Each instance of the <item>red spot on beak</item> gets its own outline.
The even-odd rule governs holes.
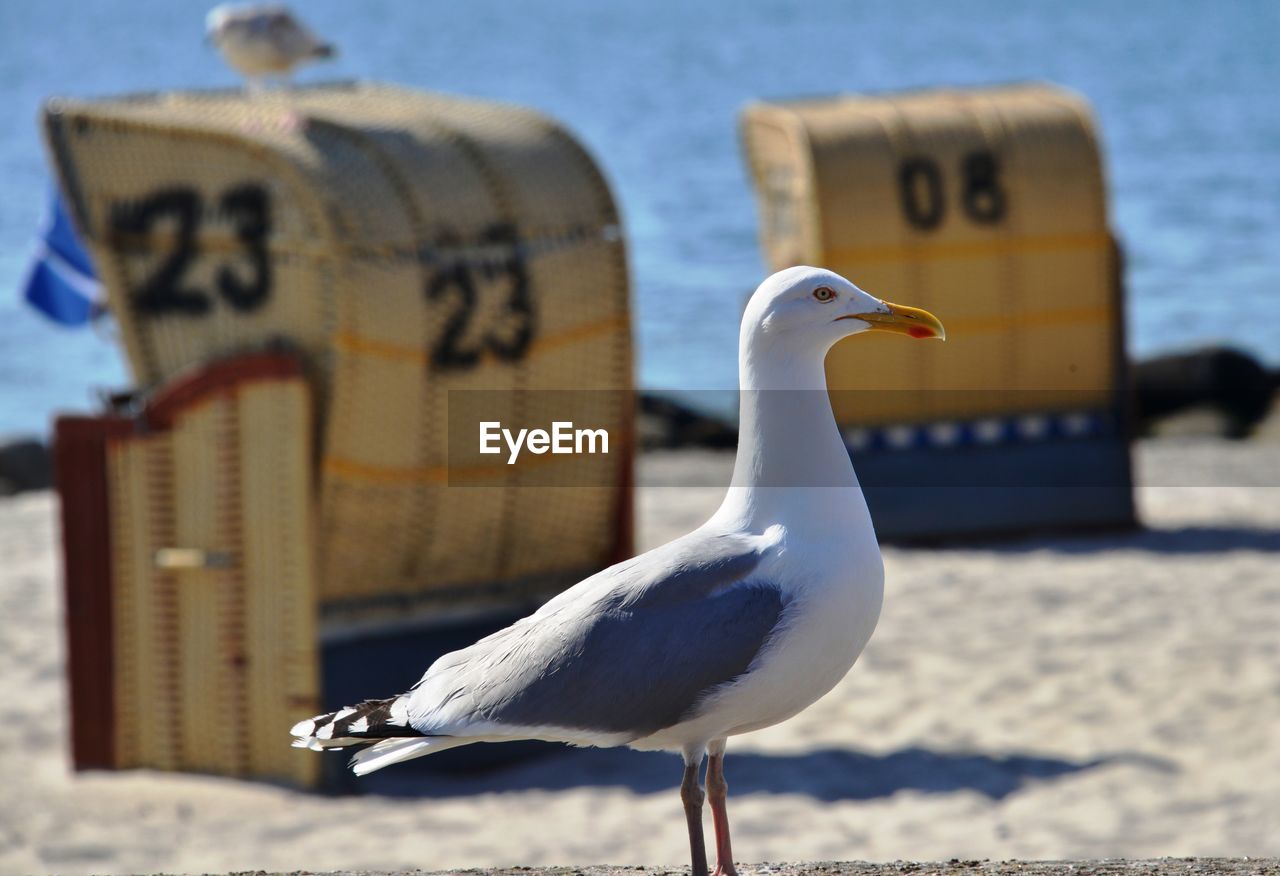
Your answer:
[[[910,337],[918,339],[928,338],[934,336],[934,332],[929,328],[922,326],[911,326],[906,330]]]

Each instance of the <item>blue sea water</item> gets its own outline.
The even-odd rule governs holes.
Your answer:
[[[742,299],[762,276],[755,211],[737,141],[736,112],[751,98],[1036,79],[1072,86],[1092,101],[1101,123],[1114,220],[1129,252],[1129,346],[1135,355],[1202,342],[1229,341],[1277,365],[1280,358],[1280,2],[1075,0],[1071,2],[782,0],[747,2],[540,0],[534,3],[385,0],[319,0],[294,6],[319,31],[342,47],[338,61],[304,73],[302,80],[366,78],[523,103],[550,113],[574,130],[601,162],[622,205],[631,246],[641,384],[665,390],[734,386],[736,325]],[[51,410],[87,408],[94,388],[128,383],[121,353],[106,333],[62,330],[41,320],[17,296],[49,179],[34,120],[44,97],[235,84],[235,78],[201,41],[207,0],[0,0],[0,249],[0,432],[45,430]]]

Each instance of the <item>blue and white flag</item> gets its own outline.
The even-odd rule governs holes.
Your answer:
[[[33,264],[27,278],[24,295],[28,303],[54,321],[67,326],[79,326],[87,324],[103,310],[103,289],[97,278],[90,258],[79,239],[58,191],[55,187],[51,192],[50,205],[42,224]]]

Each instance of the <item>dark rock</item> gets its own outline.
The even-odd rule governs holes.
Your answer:
[[[50,453],[46,445],[38,439],[30,438],[0,439],[0,495],[10,495],[27,491],[50,489],[52,485],[52,466]]]
[[[1133,374],[1139,430],[1148,434],[1159,420],[1189,410],[1206,408],[1217,412],[1224,421],[1223,431],[1228,437],[1239,438],[1247,437],[1254,427],[1266,418],[1277,389],[1277,375],[1271,373],[1250,355],[1230,348],[1208,348],[1158,357],[1133,365]]]
[[[735,426],[717,417],[700,412],[669,397],[642,393],[639,398],[637,417],[637,431],[639,447],[644,450],[696,447],[716,449],[731,449],[737,447],[737,431]]]

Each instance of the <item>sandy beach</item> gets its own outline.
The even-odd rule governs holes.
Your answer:
[[[1146,441],[1137,452],[1143,532],[1045,537],[934,549],[886,548],[887,598],[879,629],[855,670],[823,701],[787,724],[731,741],[727,763],[735,849],[740,861],[1280,855],[1280,487],[1244,487],[1257,472],[1280,472],[1280,443],[1201,441]],[[443,778],[404,796],[325,797],[262,784],[195,776],[139,772],[72,774],[67,755],[55,496],[42,492],[0,501],[0,697],[7,731],[0,747],[0,780],[9,793],[0,815],[0,873],[380,869],[572,864],[684,864],[687,860],[674,755],[573,749],[494,774]],[[722,453],[648,454],[640,463],[639,542],[653,546],[699,523],[716,504],[730,463]]]
[[[1012,860],[998,862],[952,859],[946,862],[925,863],[901,861],[884,863],[866,862],[792,862],[767,864],[753,869],[771,876],[811,876],[818,873],[827,876],[1274,876],[1280,872],[1280,862],[1275,859],[1239,858],[1164,858],[1147,860],[1119,859],[1084,862],[1064,861],[1043,861],[1031,862]],[[653,869],[641,865],[632,867],[604,866],[545,868],[494,868],[451,871],[462,876],[634,876],[643,872],[647,876],[671,876],[679,871],[666,868]],[[380,876],[369,871],[340,871],[332,876]]]

